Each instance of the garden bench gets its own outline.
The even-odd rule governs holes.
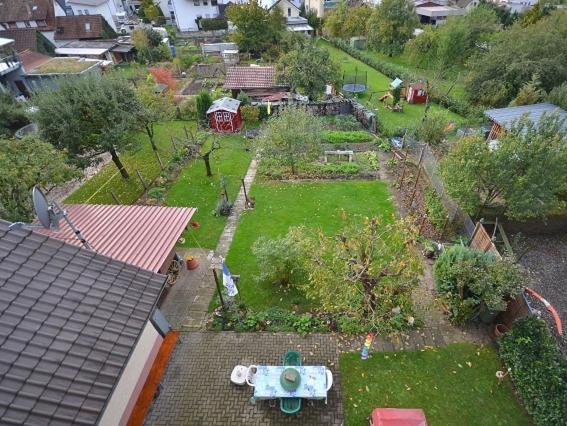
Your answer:
[[[333,151],[324,151],[324,160],[326,164],[328,161],[328,157],[329,155],[333,155],[338,156],[339,160],[340,160],[343,155],[349,156],[348,157],[349,164],[353,160],[354,152],[351,150],[345,150],[343,151],[339,150],[335,150]]]

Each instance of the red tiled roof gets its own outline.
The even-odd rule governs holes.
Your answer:
[[[20,0],[0,0],[0,22],[12,22],[23,21],[44,20],[48,21],[48,26],[54,15],[54,6],[52,0],[30,0],[26,1]]]
[[[24,51],[19,53],[20,60],[23,65],[26,72],[28,72],[48,61],[52,59],[51,57],[42,54],[28,49]]]
[[[55,40],[89,39],[99,38],[102,37],[102,15],[76,15],[74,16],[58,16],[55,20]],[[86,26],[90,26],[88,32]]]
[[[279,86],[276,82],[275,68],[270,66],[266,66],[262,67],[228,67],[224,85],[224,89],[256,89],[271,88]]]
[[[16,29],[12,29],[4,30],[0,32],[0,37],[11,39],[15,40],[15,48],[18,52],[29,49],[33,50],[37,50],[37,34],[35,28],[20,28]]]
[[[71,220],[81,232],[90,245],[99,253],[150,271],[158,272],[162,266],[196,210],[194,208],[125,205],[99,205],[78,204],[65,206]],[[61,219],[59,231],[39,229],[38,232],[74,245],[81,246],[81,244],[65,221]]]

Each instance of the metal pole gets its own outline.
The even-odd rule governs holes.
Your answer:
[[[59,211],[64,220],[65,220],[76,236],[86,249],[93,251],[95,251],[94,249],[86,240],[79,229],[75,227],[75,226],[69,218],[67,212],[60,207],[57,203],[53,202],[53,204]]]
[[[111,195],[113,199],[117,204],[121,204],[117,196],[114,191],[111,190]]]
[[[145,191],[149,190],[139,170],[137,169],[136,168],[136,173],[143,186]]]
[[[418,167],[418,171],[415,183],[414,184],[413,190],[410,202],[410,206],[412,204],[414,199],[417,188],[417,185],[420,177],[422,166],[422,161],[425,148],[422,148],[419,159]]]
[[[215,281],[216,286],[218,294],[220,299],[221,305],[222,308],[225,309],[224,299],[223,298],[219,280],[217,273],[215,268],[213,268],[213,274]]]
[[[247,205],[249,203],[249,199],[248,198],[245,184],[245,180],[242,178],[241,180],[244,193],[246,202]]]

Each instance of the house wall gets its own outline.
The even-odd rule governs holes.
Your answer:
[[[313,10],[316,12],[317,16],[321,18],[322,17],[324,16],[324,8],[323,4],[324,4],[323,0],[305,0],[305,6],[307,11]]]
[[[212,18],[219,16],[218,2],[221,1],[209,0],[160,0],[159,4],[165,17],[168,18],[175,18],[175,24],[180,31],[199,31],[196,21],[197,17]],[[170,13],[173,12],[173,17]]]
[[[282,0],[277,3],[277,7],[281,9],[283,14],[285,18],[292,17],[299,17],[300,11],[295,5],[291,3],[287,0]]]
[[[163,341],[162,337],[151,322],[148,321],[121,376],[119,381],[113,392],[101,417],[99,425],[104,426],[126,425],[136,402],[142,389]]]
[[[115,0],[109,0],[105,3],[98,6],[91,6],[72,2],[74,0],[67,0],[67,4],[71,7],[75,15],[86,14],[84,10],[88,11],[88,15],[94,15],[98,14],[102,15],[107,22],[113,29],[114,31],[118,31],[118,28],[116,24],[115,19],[117,12],[122,11],[122,8],[118,9],[114,1]]]

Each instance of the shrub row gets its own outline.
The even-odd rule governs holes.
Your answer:
[[[345,143],[358,143],[367,142],[372,140],[372,135],[365,131],[329,131],[324,133],[323,140],[324,143],[338,144]]]
[[[567,359],[561,354],[549,332],[544,321],[533,315],[516,322],[511,331],[502,337],[500,347],[500,355],[502,359],[511,370],[511,377],[524,402],[526,409],[531,415],[536,425],[564,425],[567,418]]]
[[[210,31],[227,29],[228,27],[228,23],[226,19],[224,18],[201,18],[200,21],[201,29],[204,31]]]
[[[344,51],[372,68],[393,79],[400,78],[405,81],[425,80],[425,78],[416,73],[411,73],[404,67],[367,55],[364,51],[351,47],[347,41],[335,38],[325,39],[336,47]],[[432,90],[430,94],[430,100],[461,116],[472,118],[480,117],[482,113],[480,109],[474,106],[465,100],[441,93],[436,90]]]

